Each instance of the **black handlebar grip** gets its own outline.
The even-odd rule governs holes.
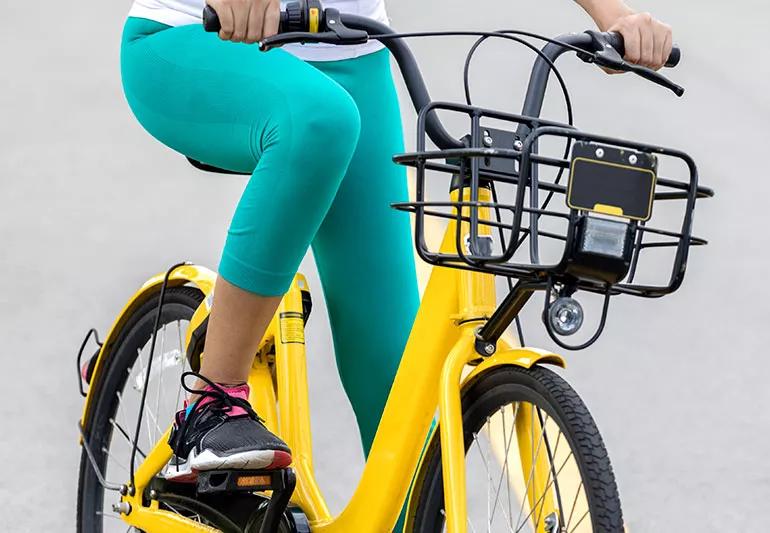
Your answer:
[[[219,32],[221,29],[221,23],[217,13],[210,5],[206,5],[202,15],[204,30],[207,32]],[[279,33],[284,32],[286,27],[287,15],[285,11],[281,11],[280,16]]]
[[[671,68],[676,67],[679,63],[681,59],[681,50],[678,46],[674,45],[665,66]]]
[[[625,56],[625,49],[623,37],[620,33],[616,32],[607,33],[609,43],[621,56]],[[681,49],[676,45],[674,45],[667,61],[664,66],[671,68],[676,67],[679,63],[681,59]]]
[[[221,23],[219,19],[218,15],[214,9],[210,6],[206,5],[204,9],[202,17],[203,19],[203,25],[206,32],[219,32],[221,29]]]

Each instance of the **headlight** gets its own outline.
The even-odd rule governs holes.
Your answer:
[[[584,253],[596,254],[620,259],[624,258],[627,240],[630,234],[628,230],[629,223],[624,222],[598,218],[589,216],[585,218],[582,239],[579,244],[579,250]]]

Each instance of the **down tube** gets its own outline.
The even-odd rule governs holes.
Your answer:
[[[439,377],[445,358],[459,337],[459,331],[450,317],[456,313],[458,305],[458,271],[445,268],[434,268],[424,295],[376,435],[360,482],[351,500],[341,514],[331,522],[312,524],[314,533],[389,532],[396,523],[437,408]],[[454,229],[448,233],[454,239]]]

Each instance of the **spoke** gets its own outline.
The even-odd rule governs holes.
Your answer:
[[[485,469],[487,474],[487,519],[488,529],[491,529],[491,500],[492,478],[489,466],[489,458],[482,453],[480,443],[477,436],[474,436],[477,442],[480,454],[485,465]],[[487,416],[487,426],[488,440],[491,448],[491,440],[489,436],[491,430],[490,427],[490,418]]]
[[[545,415],[545,420],[542,420],[540,410],[541,409],[537,408],[538,416],[538,420],[541,425],[541,436],[546,444],[546,450],[548,447],[546,432],[546,425],[548,421],[548,414]],[[549,468],[548,476],[546,480],[546,487],[543,492],[544,497],[547,493],[549,486],[550,488],[549,482],[551,477],[552,464],[549,456],[549,465],[551,468]],[[544,509],[544,505],[540,505],[540,511],[537,513],[535,523],[535,528],[536,530],[539,523]],[[554,477],[554,483],[556,480]]]
[[[121,435],[126,439],[129,445],[134,445],[130,437],[123,427],[114,420],[115,419],[110,418],[109,421],[113,426],[114,428],[118,430]],[[137,446],[137,450],[140,455],[144,458],[146,458],[146,454]]]
[[[184,343],[182,337],[182,328],[181,321],[177,319],[177,327],[179,339],[179,348],[183,358],[182,365],[182,374],[185,370],[186,360],[186,354],[184,351]],[[181,374],[178,380],[178,385],[175,404],[174,409],[179,409],[180,405],[181,393],[182,389],[181,382]]]
[[[158,367],[158,380],[156,398],[155,419],[160,415],[160,408],[163,385],[163,375],[165,363],[164,359],[166,358],[165,349],[166,324],[163,324],[161,331],[161,335],[160,352],[154,364]],[[163,433],[158,426],[159,434],[159,436]],[[156,427],[158,425],[156,420]]]
[[[537,495],[537,480],[535,475],[536,469],[536,462],[537,458],[535,454],[534,437],[534,411],[535,407],[534,404],[530,404],[529,410],[530,414],[530,439],[531,463],[530,465],[532,485],[532,494]],[[527,500],[529,500],[529,494],[527,494]],[[532,512],[533,508],[529,510]]]
[[[113,460],[112,461],[112,464],[114,464],[119,467],[127,473],[129,473],[129,471],[127,467],[122,463],[111,453],[107,447],[102,447],[102,451],[108,455],[109,459]]]
[[[118,413],[122,413],[123,422],[126,427],[130,427],[130,423],[129,425],[127,416],[128,417],[127,413],[123,409],[122,396],[120,391],[116,391],[116,395],[118,399],[118,405],[117,409]],[[130,436],[128,441],[131,441]],[[130,376],[130,371],[129,374]]]
[[[488,459],[481,450],[481,446],[476,434],[474,434],[474,440],[477,444],[478,449],[486,470],[488,479],[488,490],[487,515],[488,531],[491,530],[491,526],[492,522],[490,517],[489,504],[490,488],[489,482],[491,482],[491,476],[490,463]],[[501,507],[501,511],[508,522],[509,518]],[[490,434],[490,430],[488,426],[487,434]],[[511,527],[509,531],[513,531]]]
[[[145,418],[146,426],[148,437],[148,442],[151,447],[154,441],[153,441],[151,433],[151,429],[149,420]],[[119,405],[123,405],[123,396],[120,391],[116,391],[116,395],[118,396],[119,401]],[[137,433],[137,447],[138,445],[138,439],[139,435]],[[133,444],[133,438],[132,440],[132,446]]]
[[[530,471],[526,484],[524,494],[516,522],[518,532],[522,526],[519,526],[519,519],[523,513],[524,505],[528,498],[530,484],[533,482],[535,461],[539,454],[540,447],[542,443],[542,434],[535,451],[534,446],[534,428],[532,424],[530,424],[531,428],[531,436],[532,460]],[[532,515],[533,510],[530,510],[530,512],[524,520],[524,523],[526,523],[527,518]]]
[[[154,424],[158,431],[158,436],[160,436],[163,432],[163,431],[160,426],[156,417],[152,412],[151,410],[146,410],[146,412],[152,420]],[[155,439],[150,442],[150,445],[153,445],[159,439]]]
[[[541,496],[535,503],[534,507],[536,508],[537,506],[544,497],[548,490],[554,482],[553,480],[549,480]],[[566,465],[570,458],[573,457],[573,453],[570,449],[570,453],[557,471],[555,476],[557,477]],[[526,524],[527,519],[531,516],[534,510],[530,510],[530,512],[524,519],[524,521],[517,531],[518,532],[524,524]]]
[[[500,495],[500,490],[502,483],[504,477],[507,469],[507,458],[509,454],[510,446],[512,442],[512,433],[515,427],[515,420],[511,428],[511,435],[506,446],[506,442],[505,429],[503,434],[504,444],[504,452],[505,456],[503,470],[500,477],[497,488],[495,501],[492,508],[492,517],[494,515]],[[519,405],[517,402],[517,406]],[[503,422],[504,424],[504,417]]]
[[[491,501],[491,485],[492,481],[491,474],[488,464],[488,460],[482,450],[480,441],[479,441],[477,433],[473,433],[473,438],[479,451],[479,454],[484,464],[487,475],[487,524],[489,524],[488,528],[491,528],[491,515],[490,511],[491,509],[490,505]],[[490,417],[486,417],[486,424],[489,432]]]
[[[167,502],[163,500],[163,504],[169,508],[173,512],[181,516],[186,516],[173,506]]]
[[[568,518],[566,526],[569,531],[569,526],[572,520],[573,514],[575,510],[576,506],[580,493],[583,488],[583,482],[581,477],[581,482],[576,492],[575,497],[573,501],[572,507]]]
[[[578,520],[573,529],[567,531],[570,533],[573,531],[575,531],[580,524],[584,520],[586,516],[588,516],[590,509],[589,509],[581,516],[580,520]]]
[[[554,476],[553,484],[557,502],[558,509],[559,525],[563,525],[563,519],[565,514],[562,499],[561,491],[558,478]],[[544,438],[549,465],[549,469],[548,480],[554,472],[555,457],[556,449],[552,449],[550,440],[546,429]],[[553,423],[558,432],[556,447],[558,447],[559,439],[562,432],[558,423]],[[538,409],[538,417],[541,423],[545,427],[547,427],[547,418],[544,423],[542,416],[542,411]]]
[[[510,480],[510,468],[508,465],[508,453],[506,453],[505,463],[506,475],[506,484],[508,500],[508,513],[509,527],[511,530],[513,529],[512,516],[511,493]],[[509,437],[509,443],[507,444],[508,448],[513,439],[513,433],[515,426],[515,418],[512,423],[511,433]],[[503,432],[505,436],[506,432],[505,427],[505,410],[503,410]]]
[[[553,485],[559,499],[560,523],[563,519],[563,510],[561,506],[560,494],[558,484],[558,474],[554,470],[554,459],[556,456],[561,439],[562,433],[558,425],[556,426],[559,431],[553,451],[550,450],[548,440],[546,435],[545,441],[547,450],[549,453],[549,460],[550,466],[548,476],[546,480],[546,486],[543,495],[546,495],[548,489]],[[559,470],[559,473],[566,464],[566,461]],[[553,480],[550,478],[553,474]]]
[[[146,368],[142,354],[142,347],[138,351],[138,356],[140,360],[141,367],[140,372],[138,376],[142,381],[142,387],[147,388],[149,387],[149,376],[147,376]],[[149,447],[157,440],[153,436],[149,418],[144,417],[147,429]],[[137,391],[140,392],[140,397],[141,399],[141,391]],[[157,421],[156,424],[157,427]]]

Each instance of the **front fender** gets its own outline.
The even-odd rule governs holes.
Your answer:
[[[548,351],[535,348],[530,348],[519,347],[515,348],[507,348],[500,350],[493,355],[484,359],[479,365],[475,366],[471,372],[465,376],[462,387],[469,383],[484,372],[494,367],[509,365],[519,366],[528,369],[537,364],[551,364],[562,368],[566,368],[566,362],[562,356]]]
[[[101,372],[112,353],[123,329],[130,316],[143,304],[150,298],[160,291],[166,273],[164,272],[151,278],[142,285],[128,301],[112,325],[99,352],[91,379],[91,384],[97,383]],[[187,264],[175,269],[169,276],[168,287],[192,284],[202,291],[204,295],[204,303],[201,307],[208,309],[216,278],[216,273],[202,266]],[[90,386],[85,401],[81,418],[81,424],[85,428],[93,400],[92,393],[95,387]]]

